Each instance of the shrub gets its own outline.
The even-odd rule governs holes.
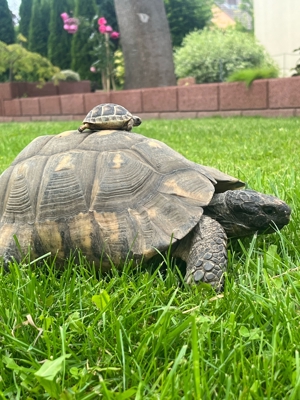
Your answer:
[[[247,87],[250,87],[253,81],[259,79],[265,79],[274,78],[278,77],[279,73],[278,69],[274,67],[262,67],[260,68],[247,69],[243,70],[237,71],[230,75],[227,80],[229,82],[241,81],[245,83]]]
[[[125,80],[125,72],[124,59],[123,54],[121,50],[116,50],[114,54],[115,75],[116,81],[119,87],[123,87]]]
[[[292,68],[292,76],[299,76],[300,74],[300,59],[298,59],[294,68]],[[295,52],[300,52],[300,48],[298,48],[293,51]]]
[[[0,41],[0,81],[16,81],[39,82],[42,84],[51,79],[55,74],[59,72],[59,68],[53,66],[49,60],[39,54],[28,51],[19,44],[6,45],[6,44]]]
[[[174,57],[176,75],[180,78],[191,76],[195,77],[197,83],[204,83],[224,81],[233,73],[240,70],[259,67],[274,67],[274,62],[266,52],[263,46],[259,44],[251,34],[247,33],[239,32],[233,29],[228,29],[225,31],[218,29],[210,30],[206,28],[202,31],[195,31],[187,35],[184,40],[182,47],[176,50]]]
[[[52,80],[57,81],[80,81],[80,75],[74,71],[69,69],[67,70],[62,70],[53,76]]]

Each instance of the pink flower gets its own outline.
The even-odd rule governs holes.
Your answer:
[[[100,25],[99,28],[98,27],[100,33],[104,34],[106,31],[106,26],[104,25]]]
[[[79,20],[76,18],[68,18],[65,22],[70,25],[75,24],[75,25],[79,25]]]
[[[93,66],[91,66],[90,69],[91,72],[95,73],[96,72],[96,68]]]
[[[107,25],[106,28],[106,33],[114,32],[113,31],[113,30],[111,26]]]
[[[100,17],[98,20],[98,25],[101,26],[102,25],[106,25],[107,23],[106,19],[104,17]]]
[[[68,33],[76,33],[78,29],[78,26],[76,25],[69,25],[68,29]]]
[[[79,21],[77,18],[68,18],[64,20],[64,24],[63,28],[69,33],[72,34],[76,33],[78,29]]]
[[[68,14],[65,12],[60,15],[64,22],[69,18]]]
[[[118,39],[120,35],[119,32],[113,31],[110,35],[111,39]]]

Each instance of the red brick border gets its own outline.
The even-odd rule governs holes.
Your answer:
[[[178,111],[207,111],[218,110],[218,95],[219,84],[204,84],[200,85],[183,86],[178,88]]]
[[[40,109],[39,98],[30,98],[26,99],[20,99],[21,113],[25,116],[29,116],[40,115]]]
[[[250,88],[247,88],[245,84],[240,82],[238,83],[224,83],[219,85],[220,91],[219,97],[220,103],[220,110],[237,110],[260,109],[264,109],[268,108],[268,95],[267,97],[268,89],[268,80],[260,80],[253,83]]]
[[[162,88],[157,88],[141,89],[142,97],[142,108],[143,112],[153,112],[174,111],[178,111],[177,98],[177,87],[164,87]]]
[[[41,115],[60,115],[61,113],[61,109],[60,96],[51,96],[47,97],[43,97],[39,98],[40,107],[41,113]]]
[[[256,116],[273,117],[282,116],[286,117],[295,116],[300,116],[300,77],[255,81],[250,89],[247,89],[243,83],[223,83],[167,87],[105,92],[87,93],[13,99],[8,100],[0,97],[0,122],[35,120],[45,121],[52,120],[82,120],[89,110],[98,104],[108,102],[118,103],[128,108],[131,112],[139,115],[142,119],[157,118],[163,119],[188,118],[198,118],[216,116],[226,117],[231,116]],[[10,90],[15,90],[14,86],[5,86],[5,94]]]

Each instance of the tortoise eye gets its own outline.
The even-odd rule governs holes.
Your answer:
[[[266,213],[264,214],[271,215],[274,213],[274,208],[271,206],[263,206],[263,211]]]

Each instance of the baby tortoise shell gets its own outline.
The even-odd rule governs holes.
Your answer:
[[[83,121],[83,123],[78,129],[79,132],[83,132],[85,129],[89,129],[93,131],[104,130],[120,130],[131,131],[133,126],[139,126],[143,121],[137,116],[133,116],[127,109],[120,105],[111,103],[106,103],[98,105],[91,110],[87,115]]]

